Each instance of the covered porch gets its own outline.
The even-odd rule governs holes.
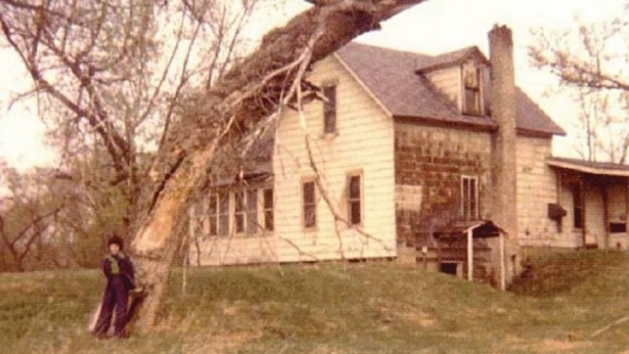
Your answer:
[[[549,158],[546,163],[557,172],[558,205],[549,208],[549,217],[556,219],[558,232],[566,240],[576,248],[629,249],[629,237],[627,231],[627,217],[629,213],[629,166],[607,163],[593,162],[561,158]]]

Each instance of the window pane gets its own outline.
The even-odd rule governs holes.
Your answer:
[[[218,196],[219,200],[219,213],[218,230],[220,236],[228,236],[229,232],[229,194],[225,193]]]
[[[315,184],[312,180],[311,182],[305,182],[303,185],[303,204],[304,226],[308,228],[309,227],[316,227],[316,212],[315,189]]]
[[[236,214],[235,217],[235,225],[234,225],[236,234],[237,233],[241,233],[244,232],[244,214],[240,213],[242,214]]]
[[[303,184],[303,197],[304,203],[314,203],[315,201],[315,186],[314,182],[307,182]]]
[[[359,199],[360,197],[360,176],[352,176],[350,177],[349,186],[349,198],[352,199]]]
[[[236,213],[241,212],[244,210],[244,203],[243,192],[236,192],[235,194],[234,192],[235,202],[235,211]]]
[[[312,204],[309,204],[304,206],[304,226],[307,227],[315,227],[316,225],[316,206]]]
[[[273,203],[273,189],[265,189],[264,192],[264,226],[266,230],[270,231],[274,231],[274,226]]]
[[[264,192],[264,208],[267,209],[272,209],[273,207],[273,189],[265,189]]]
[[[257,215],[257,190],[251,190],[247,192],[247,234],[252,235],[256,234],[258,226]]]
[[[336,130],[336,86],[327,86],[323,88],[323,94],[325,98],[324,105],[324,133],[334,133]]]
[[[474,89],[466,88],[465,91],[465,105],[464,109],[465,113],[477,115],[480,114],[480,95],[479,91]]]
[[[213,236],[217,235],[218,227],[218,199],[216,194],[212,194],[209,199],[208,206],[209,229],[209,234]]]
[[[265,229],[269,231],[273,231],[274,229],[274,217],[273,212],[272,210],[268,210],[266,211],[265,212]]]
[[[349,220],[352,225],[356,225],[361,223],[361,206],[360,201],[354,201],[349,204],[350,208],[350,220]]]

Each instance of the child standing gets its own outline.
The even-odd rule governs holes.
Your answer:
[[[128,336],[125,327],[127,319],[127,308],[129,291],[135,287],[134,282],[134,270],[132,262],[122,252],[124,241],[119,237],[115,235],[108,240],[109,253],[104,260],[102,265],[104,273],[107,279],[107,283],[104,294],[99,315],[93,334],[99,337],[104,337],[110,328],[113,314],[115,309],[115,322],[114,327],[116,336],[120,338],[124,338]]]

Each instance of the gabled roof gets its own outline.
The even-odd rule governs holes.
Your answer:
[[[550,157],[546,159],[549,166],[596,175],[629,177],[629,165],[604,162],[598,162],[581,160],[577,159],[556,157]]]
[[[400,51],[355,43],[349,43],[337,52],[337,56],[383,106],[393,117],[417,118],[447,124],[466,124],[488,129],[498,128],[496,123],[490,116],[472,116],[461,114],[455,104],[435,89],[427,79],[416,72],[461,62],[474,55],[482,54],[475,46],[437,56],[432,56],[411,52]],[[557,134],[562,135],[566,133],[524,93],[518,87],[516,97],[517,107],[516,128],[530,133]]]
[[[416,69],[416,73],[422,73],[447,67],[461,64],[468,59],[473,57],[478,59],[489,66],[489,62],[482,53],[475,45],[458,50],[430,57],[426,60],[423,60]]]

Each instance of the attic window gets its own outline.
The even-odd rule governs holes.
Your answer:
[[[462,69],[463,77],[463,112],[464,114],[480,116],[482,114],[481,91],[480,87],[481,69],[472,65],[463,65]]]

